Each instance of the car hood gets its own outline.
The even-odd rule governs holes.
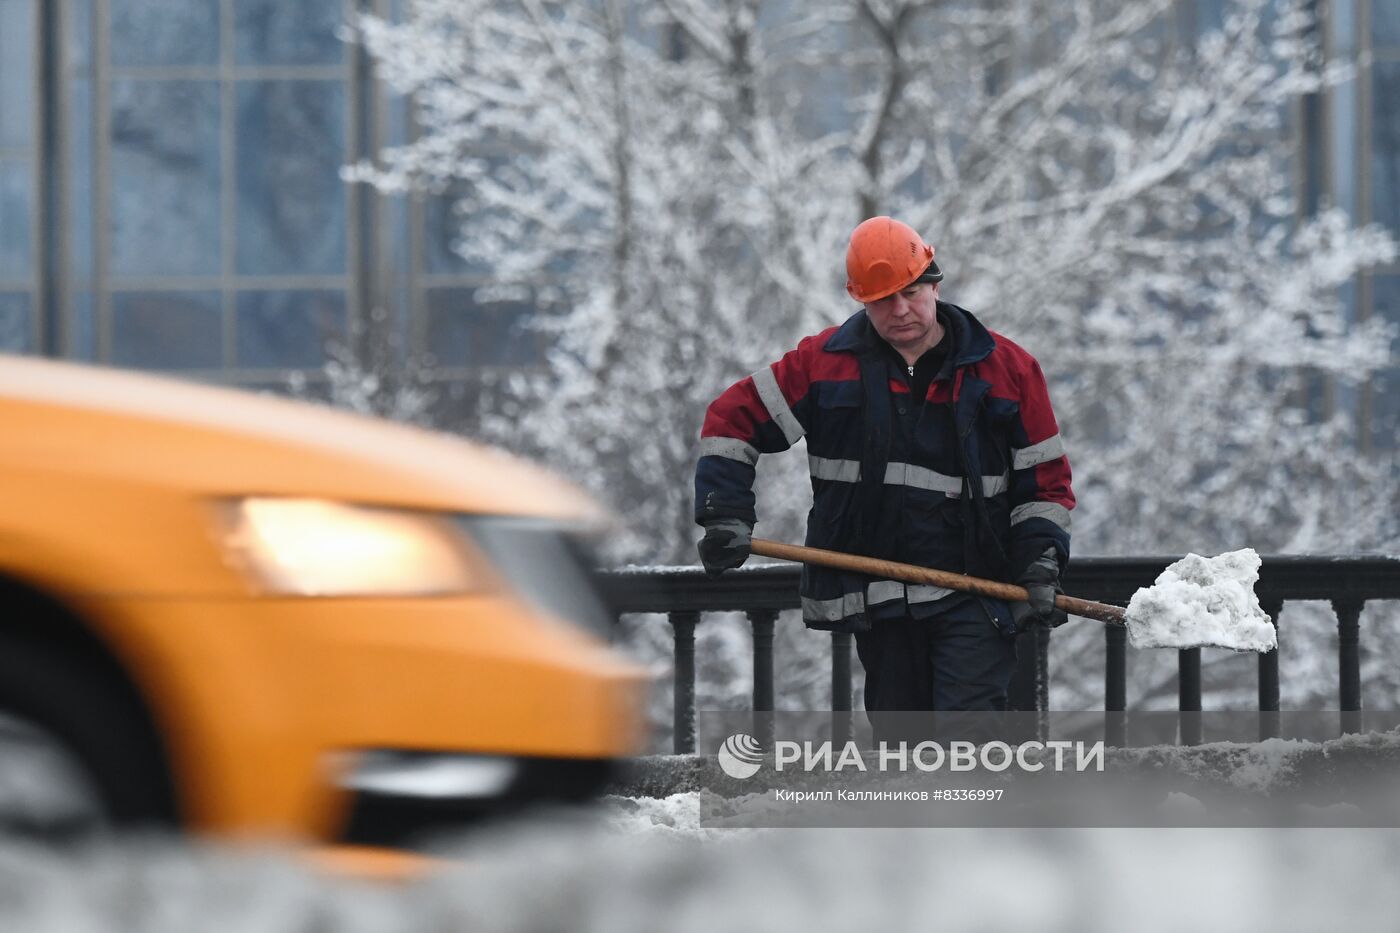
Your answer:
[[[105,368],[22,357],[0,356],[0,411],[6,430],[0,462],[13,471],[32,468],[168,488],[201,496],[272,495],[311,496],[393,506],[484,513],[551,516],[598,522],[605,516],[587,495],[529,462],[463,439],[303,402]]]

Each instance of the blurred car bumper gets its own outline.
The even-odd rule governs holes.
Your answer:
[[[114,643],[145,676],[142,688],[157,698],[188,825],[211,833],[270,833],[323,839],[386,837],[386,812],[414,817],[513,805],[532,796],[574,799],[597,791],[612,760],[636,753],[643,741],[641,702],[647,675],[594,638],[505,594],[444,598],[179,600],[133,599],[94,600],[88,611],[109,621]],[[422,788],[455,775],[457,792],[425,794]],[[490,760],[512,763],[490,782]],[[477,793],[461,793],[471,779],[478,782]]]
[[[617,771],[618,762],[607,759],[514,758],[401,753],[392,773],[377,761],[371,771],[359,769],[347,784],[353,798],[341,841],[347,844],[412,849],[431,842],[447,833],[473,825],[486,817],[503,815],[537,803],[578,803],[599,795]],[[474,767],[489,762],[489,768]]]

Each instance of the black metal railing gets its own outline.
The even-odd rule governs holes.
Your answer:
[[[617,613],[662,613],[668,616],[674,635],[674,751],[686,754],[695,750],[695,629],[705,612],[743,611],[753,628],[753,711],[770,713],[774,708],[774,628],[779,611],[799,608],[798,586],[799,568],[794,565],[761,565],[742,568],[712,579],[698,567],[604,571],[600,579]],[[1368,556],[1265,556],[1256,590],[1264,609],[1276,625],[1284,602],[1292,600],[1330,601],[1338,620],[1339,698],[1343,731],[1354,731],[1361,705],[1360,668],[1360,616],[1368,600],[1400,599],[1400,557]],[[1067,592],[1125,605],[1137,589],[1148,586],[1175,557],[1081,558],[1071,560],[1063,583]],[[1010,705],[1017,710],[1043,710],[1048,707],[1048,631],[1037,628],[1018,637],[1018,666],[1010,691]],[[1126,629],[1105,625],[1105,712],[1126,710]],[[831,633],[832,711],[852,709],[851,635]],[[1201,711],[1201,649],[1178,651],[1178,708],[1185,713]],[[1264,713],[1276,713],[1280,707],[1278,651],[1258,656],[1258,709]],[[1183,743],[1192,744],[1190,730],[1199,718],[1183,718]],[[1267,717],[1261,719],[1260,738],[1275,734]]]

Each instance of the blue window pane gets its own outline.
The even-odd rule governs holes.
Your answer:
[[[493,252],[489,246],[483,251],[481,242],[463,242],[463,233],[475,230],[505,228],[519,225],[505,209],[476,207],[465,200],[470,190],[466,182],[451,182],[442,193],[426,199],[423,217],[425,237],[424,271],[433,274],[488,275],[495,273],[494,263],[481,254]],[[517,169],[515,156],[481,151],[470,155],[481,171],[520,190],[526,189],[529,183]],[[516,235],[528,236],[541,232],[537,230],[515,230]],[[559,239],[557,231],[550,231],[551,239]],[[458,249],[463,246],[468,247],[466,257]],[[588,229],[595,229],[600,217]]]
[[[241,292],[237,299],[237,355],[239,365],[244,367],[293,368],[317,368],[326,361],[325,347],[328,341],[345,339],[346,299],[342,291],[269,291]]]
[[[136,293],[116,293],[112,298],[113,328],[112,361],[119,365],[155,369],[213,369],[222,366],[222,332],[219,294],[212,292],[182,292]]]
[[[91,71],[94,66],[95,51],[93,42],[94,26],[94,4],[98,0],[67,0],[65,10],[67,14],[62,35],[64,59],[70,70],[70,74],[80,74]]]
[[[1373,67],[1373,134],[1371,155],[1373,178],[1373,195],[1372,202],[1375,220],[1386,224],[1394,230],[1400,230],[1400,62],[1377,62]]]
[[[0,350],[11,352],[27,352],[32,348],[31,339],[31,296],[27,293],[0,293]]]
[[[469,288],[437,288],[426,291],[428,340],[428,348],[440,364],[454,366],[527,366],[543,364],[547,345],[545,334],[529,326],[529,320],[536,312],[535,304],[525,300],[487,301],[478,300],[477,290]]]
[[[240,82],[237,95],[238,272],[249,274],[334,274],[346,271],[346,192],[338,174],[345,157],[345,93],[340,83],[321,81]]]
[[[1372,380],[1373,418],[1371,442],[1376,449],[1389,450],[1400,447],[1400,367],[1390,367],[1377,373]]]
[[[110,0],[111,38],[111,59],[114,66],[169,66],[216,65],[219,59],[219,0]]]
[[[1400,6],[1392,0],[1372,0],[1371,6],[1372,18],[1371,30],[1373,47],[1377,48],[1400,45]]]
[[[1358,292],[1356,279],[1354,278],[1340,284],[1337,290],[1337,296],[1342,306],[1345,319],[1349,324],[1356,321],[1358,306]]]
[[[1196,29],[1198,33],[1204,33],[1223,29],[1225,0],[1196,0]]]
[[[1400,328],[1400,275],[1373,275],[1374,315]]]
[[[111,269],[116,276],[210,274],[220,272],[220,198],[219,93],[217,83],[138,80],[121,80],[112,86]]]
[[[1373,444],[1382,449],[1392,449],[1400,445],[1400,367],[1392,366],[1375,374],[1372,379],[1372,427],[1371,435]],[[1396,332],[1400,334],[1400,275],[1377,275],[1373,277],[1374,315],[1390,323]],[[1394,338],[1391,344],[1390,360],[1395,361],[1400,350],[1400,338]]]
[[[59,118],[67,135],[66,143],[74,157],[66,159],[68,191],[65,208],[66,212],[62,219],[69,249],[67,260],[71,277],[81,285],[91,283],[89,287],[94,287],[96,246],[93,173],[94,101],[95,70],[92,37],[93,0],[68,0],[63,53],[67,67],[67,92]]]
[[[1330,9],[1333,41],[1337,52],[1345,56],[1356,50],[1356,8],[1357,0],[1332,0]]]
[[[1333,168],[1335,204],[1353,218],[1357,217],[1356,168],[1357,128],[1357,81],[1353,79],[1338,84],[1334,91],[1335,104],[1333,111],[1334,128],[1331,134],[1331,156]]]
[[[455,247],[462,230],[460,213],[455,206],[457,194],[450,192],[428,198],[424,206],[425,244],[425,271],[435,274],[489,273],[490,269],[482,264],[469,262],[456,252]]]
[[[36,0],[0,0],[0,148],[8,147],[23,148],[31,143],[33,114],[32,107],[33,90],[32,81],[32,16]]]
[[[87,156],[92,150],[92,81],[85,76],[71,80],[64,117],[72,151],[84,155],[68,160],[69,196],[66,200],[66,218],[68,241],[70,245],[69,266],[75,276],[89,278],[94,275],[96,250],[94,208],[93,159]]]
[[[22,159],[0,159],[0,281],[28,280],[32,274],[31,226],[32,222],[32,169],[29,161]]]
[[[73,309],[70,330],[68,336],[69,344],[66,355],[74,359],[88,361],[97,361],[96,305],[95,296],[91,291],[78,291],[72,295]]]
[[[1300,157],[1304,167],[1304,178],[1300,197],[1304,211],[1311,216],[1318,212],[1325,194],[1326,179],[1322,170],[1325,149],[1329,142],[1325,135],[1321,96],[1313,94],[1304,96],[1300,102],[1300,118],[1303,152],[1294,156],[1294,160]],[[1286,107],[1283,112],[1291,115],[1294,108]],[[1285,120],[1285,124],[1292,124],[1294,120]]]
[[[343,60],[345,44],[337,38],[336,31],[344,21],[341,0],[300,0],[290,3],[285,0],[235,0],[235,58],[239,65],[295,65],[338,64]]]

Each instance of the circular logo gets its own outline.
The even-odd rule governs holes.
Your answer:
[[[727,738],[718,751],[718,762],[724,773],[733,778],[744,779],[751,777],[760,769],[763,753],[761,745],[753,736],[743,733],[737,733]]]

